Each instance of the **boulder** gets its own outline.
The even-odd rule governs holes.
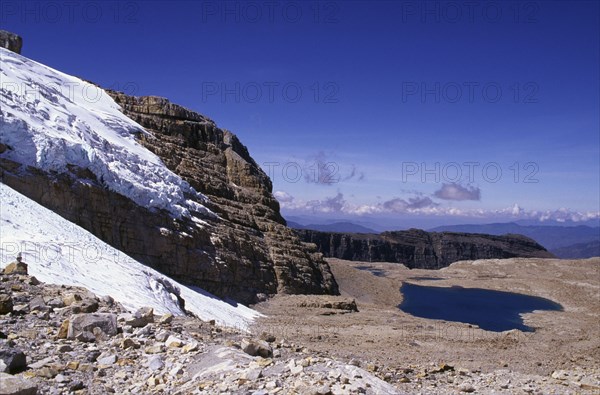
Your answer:
[[[25,263],[21,261],[15,261],[6,266],[3,271],[4,274],[18,274],[27,275],[28,273],[28,265]]]
[[[129,313],[120,315],[119,320],[124,322],[125,325],[128,325],[134,328],[144,327],[150,323],[154,323],[154,315],[153,308],[149,307],[144,307],[137,310],[134,314]]]
[[[109,336],[113,336],[117,334],[117,317],[115,314],[105,313],[93,313],[91,314],[75,314],[70,317],[67,336],[68,339],[74,339],[85,333],[93,334],[94,328],[99,328],[103,333]]]
[[[72,304],[83,300],[83,297],[78,293],[68,293],[63,296],[62,300],[65,306],[69,306]]]
[[[0,349],[0,370],[1,372],[13,374],[18,373],[26,369],[27,365],[27,361],[25,355],[21,350],[3,345]]]
[[[260,356],[264,358],[272,357],[272,349],[270,345],[266,341],[260,340],[255,340],[243,339],[241,343],[241,347],[244,352],[252,356]]]
[[[29,303],[29,308],[30,312],[37,311],[41,311],[41,312],[50,310],[49,309],[49,308],[42,297],[34,297]]]
[[[4,373],[0,373],[0,395],[36,395],[38,388],[36,383],[29,379],[24,378],[19,376],[13,376],[9,374]]]
[[[4,294],[0,294],[0,315],[3,314],[7,314],[12,312],[13,310],[13,304],[12,297],[9,295]]]

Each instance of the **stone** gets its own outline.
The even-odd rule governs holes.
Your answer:
[[[73,351],[73,349],[70,345],[66,344],[63,344],[58,347],[57,351],[61,353],[69,352]]]
[[[274,335],[264,332],[263,332],[260,337],[260,339],[265,341],[269,343],[273,343],[276,341],[276,337]]]
[[[3,368],[3,372],[13,374],[18,373],[26,369],[27,365],[27,360],[26,356],[23,351],[15,348],[10,347],[6,345],[2,345],[0,349],[0,361],[2,361]]]
[[[273,360],[269,358],[267,358],[257,357],[259,358],[251,363],[255,363],[258,367],[267,367],[273,364]]]
[[[44,358],[33,363],[31,363],[27,366],[31,369],[38,369],[47,365],[54,361],[53,357],[51,356]]]
[[[35,374],[36,376],[41,377],[52,379],[53,378],[58,374],[58,372],[55,368],[48,366],[44,366],[36,371]]]
[[[295,365],[291,367],[290,366],[290,370],[291,374],[296,375],[302,372],[303,372],[304,368],[302,365]]]
[[[165,342],[165,345],[168,347],[178,348],[183,346],[183,341],[180,339],[172,335],[170,336],[169,336]]]
[[[316,394],[319,395],[327,395],[331,394],[331,387],[328,385],[325,384],[320,386],[316,389]]]
[[[69,361],[66,366],[69,369],[73,370],[77,370],[79,368],[80,364],[80,362],[76,361]]]
[[[112,297],[108,295],[103,295],[100,300],[104,303],[109,306],[113,306],[114,302],[115,302],[113,298]]]
[[[25,262],[16,261],[11,263],[4,268],[3,273],[6,275],[17,275],[15,274],[27,275],[28,273],[28,266]]]
[[[80,380],[76,380],[71,383],[69,387],[69,390],[73,392],[79,391],[84,389],[85,387],[84,383]]]
[[[70,317],[69,322],[67,338],[72,339],[76,338],[83,333],[90,333],[95,328],[100,328],[107,336],[113,336],[117,334],[117,322],[115,314],[105,313],[93,313],[91,314],[75,314]]]
[[[29,276],[27,280],[26,281],[27,284],[35,286],[40,285],[41,283],[37,278],[33,276]]]
[[[154,321],[154,311],[152,307],[141,307],[141,308],[137,310],[135,314],[140,316],[141,317],[148,323],[153,323]]]
[[[60,327],[56,336],[57,339],[66,339],[68,335],[69,321],[68,319],[62,322]]]
[[[97,301],[93,299],[86,298],[81,301],[75,302],[70,305],[71,309],[74,314],[83,313],[92,313],[98,311],[99,305]]]
[[[251,381],[255,381],[259,379],[262,375],[262,369],[258,368],[252,368],[245,370],[241,377],[244,379]]]
[[[121,341],[120,346],[122,349],[135,348],[139,348],[140,346],[140,345],[130,338],[125,338]]]
[[[62,374],[58,374],[54,379],[57,383],[63,383],[68,381],[68,378]]]
[[[193,352],[194,351],[198,350],[199,343],[197,341],[193,341],[191,342],[186,344],[182,347],[182,351],[185,353]]]
[[[255,340],[243,339],[241,343],[241,347],[244,352],[252,356],[260,356],[264,358],[268,358],[272,356],[272,349],[270,345],[266,342],[262,340]]]
[[[95,349],[93,350],[89,350],[87,354],[86,355],[86,360],[89,362],[95,362],[97,359],[101,354],[101,353],[99,350]]]
[[[47,306],[48,306],[54,309],[64,307],[64,302],[59,298],[51,298],[46,302]]]
[[[162,357],[158,355],[151,355],[146,361],[146,366],[152,371],[156,371],[161,370],[164,366],[164,362]]]
[[[170,324],[173,320],[174,315],[170,313],[166,313],[160,317],[158,323],[161,324]]]
[[[0,315],[11,313],[13,310],[13,304],[12,297],[9,295],[4,294],[0,294]]]
[[[49,308],[42,297],[34,297],[29,303],[29,308],[30,312],[37,311],[45,311],[49,310]]]
[[[164,352],[165,348],[164,345],[160,344],[156,344],[152,345],[145,347],[144,351],[148,354],[158,354]]]
[[[169,371],[169,375],[173,377],[175,377],[184,373],[182,365],[178,364],[177,364]]]
[[[471,393],[476,391],[476,389],[469,383],[464,383],[459,386],[459,391],[462,392]]]
[[[63,304],[66,306],[71,306],[72,304],[83,300],[82,296],[80,294],[76,293],[68,293],[63,296]]]
[[[158,341],[163,342],[165,342],[170,335],[170,333],[166,331],[161,331],[155,335],[155,339]]]
[[[113,365],[117,360],[117,356],[114,354],[102,354],[97,358],[96,362],[100,365]]]
[[[96,335],[90,332],[84,331],[86,332],[81,332],[74,338],[77,340],[81,342],[88,343],[92,343],[96,341]]]
[[[150,323],[153,323],[154,321],[153,309],[149,307],[145,307],[137,310],[136,312],[132,313],[123,314],[119,316],[119,320],[124,322],[125,325],[128,325],[134,328],[139,328],[144,327]]]
[[[9,374],[4,373],[0,373],[0,395],[36,395],[38,391],[38,386],[34,381],[18,376],[13,376]]]
[[[566,380],[569,378],[569,374],[567,371],[563,370],[556,370],[558,371],[554,371],[551,375],[552,378],[559,380]]]

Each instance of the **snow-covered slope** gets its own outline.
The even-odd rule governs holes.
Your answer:
[[[14,148],[6,153],[11,160],[51,171],[66,172],[68,163],[90,169],[106,187],[131,199],[141,206],[168,210],[176,217],[193,215],[189,211],[209,212],[201,203],[207,199],[178,176],[166,168],[160,159],[135,141],[134,134],[148,133],[139,125],[122,114],[118,105],[104,90],[75,77],[70,76],[0,47],[0,142]]]
[[[44,282],[50,283],[83,286],[100,295],[109,295],[130,309],[146,306],[151,306],[159,313],[183,314],[173,294],[178,293],[185,301],[185,308],[205,320],[215,319],[219,324],[244,328],[260,313],[241,305],[229,304],[198,288],[191,288],[180,284],[152,269],[123,254],[81,228],[15,191],[4,184],[0,184],[0,254],[2,267],[13,261],[18,253],[22,253],[23,261],[29,265],[29,273]]]

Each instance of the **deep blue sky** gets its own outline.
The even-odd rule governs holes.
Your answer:
[[[207,115],[220,126],[237,133],[260,165],[271,174],[286,214],[358,218],[398,218],[398,224],[441,221],[467,222],[541,217],[545,211],[552,218],[585,218],[574,213],[598,212],[600,203],[599,46],[600,7],[597,1],[480,2],[471,9],[472,2],[363,1],[256,1],[252,2],[182,1],[64,2],[27,2],[3,0],[0,6],[0,27],[24,36],[24,55],[70,74],[137,95],[158,95]],[[326,170],[315,176],[316,163],[326,164],[337,173],[330,178]],[[305,177],[292,183],[300,166]],[[463,177],[456,177],[456,168],[457,163]],[[281,173],[287,163],[288,178]],[[472,175],[466,162],[474,163]],[[427,176],[424,167],[434,170]]]

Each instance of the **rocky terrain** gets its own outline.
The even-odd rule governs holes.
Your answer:
[[[195,202],[213,211],[217,216],[195,211],[196,221],[186,217],[174,218],[171,212],[143,207],[107,186],[106,181],[90,168],[71,164],[59,171],[44,169],[24,163],[23,147],[0,143],[0,175],[2,182],[88,231],[129,256],[183,283],[200,287],[218,296],[232,298],[243,303],[251,303],[277,293],[300,293],[337,294],[337,286],[328,266],[319,253],[303,242],[287,227],[279,212],[279,204],[272,194],[271,181],[251,157],[247,149],[234,134],[220,129],[208,118],[158,97],[132,97],[116,92],[101,91],[107,100],[109,93],[121,107],[124,113],[142,126],[146,131],[135,134],[140,144],[160,157],[166,167],[209,199]],[[22,125],[7,116],[3,126],[14,139]],[[17,36],[4,34],[0,43],[13,51]],[[43,98],[52,106],[62,92],[44,92]],[[6,92],[6,100],[22,100],[11,93]],[[190,201],[199,200],[194,196],[184,196]],[[78,86],[83,86],[87,82],[79,81]]]
[[[0,276],[0,395],[52,394],[209,394],[232,393],[275,394],[343,394],[348,393],[387,394],[399,393],[396,389],[363,369],[309,350],[296,343],[293,337],[276,337],[269,333],[245,333],[191,317],[156,316],[149,307],[129,313],[109,296],[98,297],[83,288],[43,284],[27,274],[26,265],[16,264],[8,266]]]
[[[109,296],[97,296],[83,288],[44,284],[26,274],[26,267],[16,263],[8,266],[0,276],[0,395],[46,394],[221,394],[451,394],[468,393],[497,394],[594,394],[600,391],[598,307],[597,302],[599,261],[522,260],[461,262],[439,271],[409,270],[400,265],[387,263],[367,264],[381,275],[376,276],[352,262],[334,260],[330,263],[339,280],[343,296],[280,295],[255,307],[268,314],[246,332],[220,326],[192,317],[156,316],[149,307],[129,312]],[[538,294],[556,299],[564,305],[565,312],[537,312],[526,316],[527,323],[537,328],[532,334],[515,331],[497,333],[482,331],[464,324],[443,322],[412,317],[394,308],[403,297],[397,292],[400,281],[424,282],[437,276],[443,284],[473,285]],[[530,280],[535,275],[539,283]]]
[[[522,257],[528,257],[549,258],[554,256],[532,239],[519,235],[508,235],[498,236],[477,234],[446,232],[427,232],[416,229],[403,231],[384,232],[380,234],[363,234],[322,232],[310,230],[295,230],[305,242],[316,244],[318,251],[329,257],[355,261],[378,262],[390,262],[401,263],[410,268],[439,269],[459,260],[467,260]]]
[[[342,296],[356,300],[358,312],[345,312],[314,303],[319,296],[278,296],[255,307],[266,315],[256,325],[275,334],[293,333],[295,340],[314,352],[325,353],[333,358],[358,363],[401,391],[412,394],[458,394],[463,393],[502,394],[594,394],[600,393],[600,302],[600,259],[572,260],[520,258],[516,259],[468,261],[458,262],[439,270],[408,269],[402,265],[391,263],[352,262],[335,259],[328,260],[339,284]],[[535,328],[534,332],[509,331],[501,332],[486,331],[469,324],[415,317],[400,310],[398,306],[404,299],[399,289],[405,281],[415,284],[446,287],[457,286],[514,292],[551,299],[563,306],[563,311],[537,311],[523,315],[525,325]]]

